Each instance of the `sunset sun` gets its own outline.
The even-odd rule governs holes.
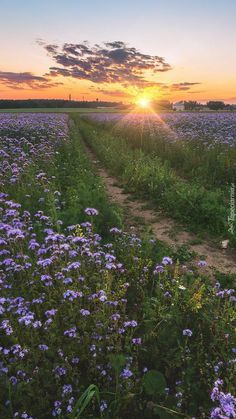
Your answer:
[[[144,97],[140,98],[137,101],[137,105],[142,108],[145,109],[149,108],[150,104],[150,100],[148,98]]]

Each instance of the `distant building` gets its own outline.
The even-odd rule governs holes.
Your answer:
[[[184,101],[180,101],[173,104],[173,110],[178,111],[183,111],[185,110],[185,106]]]

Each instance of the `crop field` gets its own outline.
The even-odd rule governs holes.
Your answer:
[[[124,128],[141,126],[144,132],[148,132],[152,137],[156,134],[164,136],[167,140],[178,141],[181,139],[200,141],[205,145],[223,144],[228,145],[232,147],[236,147],[236,112],[183,112],[179,113],[171,112],[161,112],[159,115],[154,112],[150,113],[129,113],[125,115],[122,113],[114,113],[112,114],[104,112],[98,115],[95,113],[91,112],[90,118],[96,120],[94,121],[112,123]]]
[[[68,108],[69,107],[64,108],[60,108],[56,107],[58,108],[21,108],[9,109],[0,109],[0,113],[11,113],[16,114],[20,112],[21,113],[73,113],[94,113],[92,114],[100,113],[104,113],[104,109],[98,108],[74,108],[76,107]],[[118,112],[117,111],[117,109],[111,107],[106,109],[106,113]]]
[[[236,113],[169,113],[157,115],[153,114],[135,114],[126,115],[114,114],[88,115],[83,123],[82,129],[87,140],[114,174],[120,176],[129,189],[143,194],[153,201],[155,207],[163,210],[181,222],[187,223],[195,231],[206,231],[217,234],[229,239],[234,246],[236,242],[235,233],[229,232],[228,217],[230,213],[230,197],[232,184],[234,185],[236,177]]]
[[[62,418],[167,419],[234,418],[236,408],[235,387],[235,275],[209,270],[204,256],[171,247],[149,234],[142,236],[127,226],[124,210],[110,200],[103,182],[88,152],[89,147],[105,168],[127,189],[152,203],[154,210],[161,210],[196,233],[206,234],[209,239],[228,239],[232,250],[236,245],[235,228],[229,231],[230,189],[236,178],[236,113],[197,113],[146,115],[94,113],[82,117],[76,113],[4,113],[0,114],[0,398],[0,418],[45,419],[55,417]]]

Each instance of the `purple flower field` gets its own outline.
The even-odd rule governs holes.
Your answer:
[[[0,119],[0,186],[0,410],[0,418],[14,418],[35,419],[56,417],[63,418],[122,418],[128,416],[135,419],[154,417],[165,418],[174,412],[175,417],[196,418],[235,418],[236,412],[235,385],[234,381],[235,353],[233,322],[235,318],[235,293],[229,276],[227,284],[220,285],[217,279],[208,278],[205,261],[181,263],[175,252],[153,239],[141,239],[137,234],[124,232],[118,225],[108,229],[109,236],[103,237],[96,231],[95,224],[102,211],[109,217],[108,203],[105,199],[100,209],[93,207],[97,194],[101,199],[101,185],[91,173],[82,148],[77,155],[82,159],[73,161],[73,156],[79,145],[78,139],[68,127],[68,116],[60,114],[29,114],[15,115],[1,114]],[[69,216],[80,204],[80,195],[86,197],[82,220],[65,227],[60,218],[67,203]],[[79,182],[72,188],[73,181],[77,175]],[[77,163],[82,166],[81,172],[76,173]]]
[[[68,135],[68,119],[67,115],[49,114],[7,114],[2,113],[0,116],[0,156],[1,160],[0,175],[0,186],[2,187],[8,183],[15,184],[27,167],[29,168],[35,161],[43,158],[48,164],[54,155],[57,145],[66,140]],[[38,179],[44,175],[37,173]]]
[[[201,112],[183,112],[179,113],[162,113],[158,114],[152,113],[136,113],[125,114],[119,113],[91,113],[85,116],[99,122],[110,122],[116,124],[120,127],[124,128],[131,127],[141,127],[155,137],[156,133],[161,134],[168,139],[173,140],[184,139],[189,140],[206,141],[206,143],[217,144],[225,144],[231,147],[235,147],[236,143],[236,112],[229,113],[223,112],[222,113],[218,112],[207,113]]]

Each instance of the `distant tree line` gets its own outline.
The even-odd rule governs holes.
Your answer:
[[[193,110],[197,110],[207,108],[211,110],[233,110],[235,109],[235,105],[226,104],[222,101],[209,101],[204,105],[196,101],[184,101],[185,110],[189,110],[189,111]]]
[[[208,102],[207,103],[207,107],[212,110],[222,110],[230,106],[231,105],[227,105],[222,101],[210,101]]]
[[[199,102],[189,100],[191,101],[184,101],[184,109],[187,111],[191,111],[208,110],[206,109],[213,110],[234,110],[236,109],[236,105],[232,105],[226,104],[222,101],[208,101],[205,105]],[[161,110],[169,110],[173,109],[173,103],[167,100],[160,100],[158,101],[153,101],[152,106],[156,111]]]
[[[72,100],[50,99],[38,99],[16,100],[8,100],[2,99],[0,102],[0,109],[7,109],[30,108],[90,108],[107,107],[111,107],[120,106],[123,104],[119,102],[97,101],[99,100],[93,101],[78,101]]]

